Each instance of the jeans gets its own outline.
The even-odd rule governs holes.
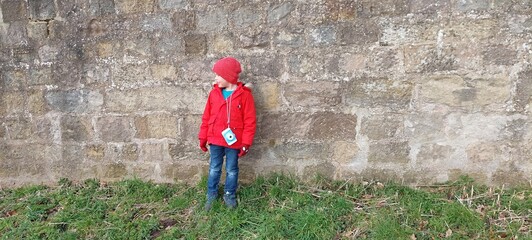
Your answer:
[[[238,165],[238,158],[239,150],[210,144],[210,166],[208,180],[208,196],[216,196],[218,193],[218,186],[220,179],[222,171],[222,167],[224,159],[224,155],[226,158],[226,179],[224,189],[224,194],[231,195],[235,195],[237,187],[239,170]]]

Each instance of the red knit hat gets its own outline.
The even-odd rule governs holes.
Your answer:
[[[241,66],[239,62],[234,58],[230,57],[226,57],[217,61],[214,65],[212,70],[218,75],[220,76],[227,81],[233,84],[236,84],[238,80],[239,76],[241,72]]]

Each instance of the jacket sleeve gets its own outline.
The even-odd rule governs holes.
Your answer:
[[[209,96],[206,103],[202,117],[202,121],[200,126],[200,130],[198,136],[199,139],[207,139],[208,126],[208,122],[210,118],[211,106],[210,101],[210,94],[212,93],[209,93]]]
[[[253,142],[254,137],[256,130],[256,112],[255,108],[254,99],[251,93],[250,91],[247,95],[246,100],[243,104],[243,122],[244,124],[243,129],[242,144],[249,145],[251,146]]]

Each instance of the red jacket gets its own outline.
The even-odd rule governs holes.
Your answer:
[[[202,118],[199,135],[199,139],[205,139],[211,144],[237,149],[239,149],[244,145],[252,145],[256,127],[256,113],[253,96],[250,89],[238,81],[236,90],[225,101],[221,89],[215,84],[209,95]],[[228,127],[227,120],[227,107],[230,102],[230,127],[238,141],[230,146],[226,142],[222,135],[222,131]]]

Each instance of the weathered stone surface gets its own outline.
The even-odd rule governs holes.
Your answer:
[[[253,6],[245,6],[239,8],[231,14],[229,15],[230,21],[233,25],[234,23],[235,28],[248,28],[261,23],[259,14],[257,14],[257,8]]]
[[[34,1],[28,1],[30,13],[30,19],[35,20],[49,20],[55,18],[56,14],[55,5],[54,0],[38,0]]]
[[[28,92],[27,107],[27,111],[35,115],[40,115],[44,114],[49,111],[49,109],[44,96],[44,92],[40,90],[32,90]]]
[[[0,120],[1,121],[3,122],[0,125],[0,140],[4,140],[4,139],[6,135],[6,133],[5,124],[3,120]]]
[[[181,131],[181,137],[177,137],[182,139],[186,142],[190,142],[195,143],[198,141],[198,135],[201,123],[201,121],[202,115],[196,114],[198,115],[189,115],[183,118],[178,119],[179,128]]]
[[[510,98],[511,84],[508,79],[500,78],[476,79],[465,79],[458,76],[447,75],[445,76],[436,76],[425,82],[421,86],[420,94],[422,98],[428,100],[426,101],[434,102],[456,107],[470,107],[468,106],[482,107],[493,104],[502,104]]]
[[[411,12],[420,13],[431,13],[444,12],[448,12],[450,8],[451,2],[451,0],[431,1],[433,0],[416,0],[410,2],[410,8]]]
[[[358,21],[354,23],[344,23],[337,25],[338,29],[336,35],[337,33],[337,39],[341,45],[362,45],[369,44],[377,42],[381,31],[377,24],[368,19],[367,21]]]
[[[490,8],[491,1],[487,0],[474,0],[476,1],[468,0],[464,0],[462,1],[457,1],[454,6],[456,10],[465,12],[475,10],[486,10]]]
[[[110,164],[104,165],[100,167],[99,172],[101,172],[101,175],[103,179],[115,180],[119,180],[125,178],[123,177],[127,176],[128,172],[126,165],[123,163],[112,163]]]
[[[178,122],[176,117],[167,115],[147,115],[149,116],[135,118],[135,126],[137,130],[136,137],[141,139],[150,138],[177,138],[178,134]]]
[[[47,164],[49,160],[46,155],[48,146],[39,144],[23,145],[6,144],[4,145],[0,144],[0,178],[14,178],[18,177],[29,178],[46,176]]]
[[[95,91],[86,89],[76,90],[69,90],[63,91],[59,90],[49,91],[45,93],[45,98],[48,104],[52,109],[64,112],[81,113],[93,112],[100,110],[103,103],[103,96],[99,91]]]
[[[351,105],[370,108],[389,108],[395,110],[403,110],[407,109],[411,100],[413,85],[411,82],[403,81],[396,81],[384,78],[363,78],[354,80],[345,88],[346,94],[346,102]]]
[[[471,161],[476,165],[483,166],[489,166],[497,162],[506,161],[509,157],[510,154],[503,144],[495,142],[496,143],[484,142],[478,142],[467,146],[467,150],[466,150],[468,158]]]
[[[324,140],[328,141],[333,140],[354,140],[356,137],[356,132],[357,116],[355,115],[338,113],[328,112],[321,112],[313,115],[308,134],[309,139],[318,140]]]
[[[4,0],[6,1],[2,1],[1,6],[2,16],[3,22],[7,22],[5,23],[17,21],[26,20],[28,15],[27,8],[27,3],[26,1],[16,0]]]
[[[1,78],[2,82],[1,83],[2,87],[8,90],[24,90],[22,89],[26,86],[28,79],[28,72],[24,70],[20,69],[21,70],[10,71],[6,71],[2,73]]]
[[[255,101],[255,105],[257,109],[262,109],[265,111],[274,111],[278,109],[281,105],[280,100],[280,93],[279,84],[275,82],[260,82],[252,84],[254,85],[252,93]]]
[[[202,34],[191,34],[193,35],[188,35],[184,37],[185,45],[185,53],[189,55],[204,55],[207,51],[207,43],[206,36]]]
[[[268,11],[268,15],[267,19],[268,23],[273,24],[278,22],[284,18],[291,13],[294,9],[294,5],[290,2],[284,2],[279,4],[270,6],[269,10]]]
[[[140,148],[139,161],[150,162],[161,162],[168,161],[169,159],[169,154],[167,144],[161,143],[148,143],[140,145]]]
[[[359,152],[360,150],[357,144],[353,142],[341,141],[336,141],[331,143],[330,144],[331,148],[330,146],[332,153],[333,151],[333,156],[332,160],[342,165],[346,165],[351,163]]]
[[[197,30],[204,32],[219,32],[224,30],[227,28],[228,24],[227,12],[220,8],[216,8],[211,11],[203,12],[197,14]]]
[[[126,142],[131,141],[135,133],[135,130],[131,119],[127,117],[114,117],[108,116],[110,117],[102,117],[97,119],[96,126],[99,132],[101,139],[106,142]]]
[[[14,118],[3,120],[3,127],[5,127],[6,131],[5,133],[8,138],[12,140],[26,140],[29,142],[34,142],[49,143],[52,139],[51,130],[50,132],[51,124],[50,120],[46,118],[36,117],[32,119],[21,117]]]
[[[159,32],[170,31],[172,27],[172,22],[170,16],[165,14],[159,14],[161,13],[154,15],[148,15],[144,17],[141,23],[141,28],[143,31],[152,32],[156,31]]]
[[[0,96],[0,115],[5,116],[7,116],[19,114],[23,112],[23,110],[25,94],[24,92],[15,91],[12,91],[8,92],[3,92]]]
[[[27,84],[30,86],[46,85],[50,85],[53,84],[52,73],[52,69],[49,67],[35,67],[30,69],[30,74],[28,79],[27,80]]]
[[[517,51],[507,47],[508,46],[500,45],[495,45],[487,48],[487,49],[483,54],[483,58],[486,63],[488,63],[498,65],[511,65],[515,64],[518,60],[517,56],[518,52]]]
[[[373,163],[396,163],[405,164],[410,162],[409,154],[410,150],[410,146],[409,146],[408,142],[391,142],[389,143],[374,143],[370,144],[369,154],[368,158],[368,162]]]
[[[192,31],[196,29],[196,19],[198,19],[198,23],[203,15],[196,16],[196,15],[195,11],[181,10],[176,12],[172,15],[172,19],[173,25],[176,30],[180,32],[187,32]],[[219,25],[212,24],[205,27],[214,27],[212,26],[220,27]]]
[[[277,31],[274,36],[273,43],[278,46],[283,47],[294,47],[294,48],[303,46],[305,42],[304,36],[303,33],[303,29],[297,29],[293,30],[289,30],[291,31],[283,30]]]
[[[313,161],[325,159],[329,158],[331,151],[322,144],[315,143],[297,142],[283,142],[279,144],[276,144],[272,151],[276,157],[276,158],[284,162],[291,160],[304,161]]]
[[[85,146],[84,150],[85,152],[85,156],[88,160],[95,161],[101,161],[104,159],[105,155],[105,145],[101,144],[92,144]]]
[[[264,139],[289,138],[303,138],[307,133],[311,124],[312,118],[306,114],[302,113],[275,113],[271,114],[265,115],[258,119],[257,137]]]
[[[263,76],[270,77],[275,79],[281,76],[281,72],[285,69],[280,58],[271,58],[267,57],[265,58],[261,58],[251,59],[250,65],[249,67],[248,74],[252,74],[258,76]]]
[[[94,132],[92,124],[90,120],[83,117],[75,116],[64,115],[61,119],[61,139],[66,142],[70,141],[79,142],[83,142],[92,140],[93,136],[93,132]]]
[[[336,30],[334,26],[328,25],[324,25],[322,26],[318,26],[318,27],[311,30],[310,35],[309,41],[312,45],[317,46],[322,46],[329,45],[335,43],[336,39]]]
[[[23,46],[27,43],[28,39],[26,27],[26,23],[20,21],[14,22],[7,24],[0,24],[0,43],[6,46],[14,48],[12,54],[14,54],[14,57],[22,58],[23,62],[28,62],[29,58],[23,53],[26,53],[25,48],[15,48],[18,47]],[[22,50],[22,52],[18,52],[15,50]]]
[[[432,164],[441,164],[437,166],[445,166],[447,161],[451,158],[451,156],[454,151],[453,147],[447,145],[443,145],[436,143],[432,144],[426,144],[421,146],[418,153],[416,157],[416,164],[420,166],[428,166],[426,167],[435,166]]]
[[[291,107],[332,107],[336,106],[340,104],[342,99],[340,95],[339,87],[339,83],[327,82],[316,82],[311,85],[307,83],[303,82],[299,82],[295,83],[291,83],[284,86],[283,96],[288,102]],[[277,95],[275,92],[273,96]]]
[[[113,162],[114,161],[121,161],[119,160],[128,161],[134,161],[138,160],[139,154],[140,152],[138,144],[134,143],[108,143],[105,149],[104,156],[104,160]]]
[[[151,0],[115,0],[114,2],[118,13],[130,14],[135,13],[151,13],[154,9],[155,5],[154,7],[155,2]]]
[[[451,169],[448,174],[448,181],[454,181],[459,180],[461,176],[466,176],[470,177],[476,181],[474,182],[483,183],[487,183],[489,182],[489,178],[485,173],[477,171],[470,171],[459,169]]]
[[[406,0],[389,0],[381,1],[361,0],[363,1],[358,1],[356,6],[357,10],[357,16],[363,17],[384,16],[390,16],[405,15],[410,12],[409,5],[410,1]]]
[[[380,115],[370,116],[362,119],[361,128],[361,134],[367,136],[371,140],[378,140],[396,137],[402,136],[404,131],[404,125],[403,120],[401,116],[391,115]]]
[[[179,182],[191,183],[196,182],[200,179],[201,175],[199,173],[199,167],[194,165],[188,165],[177,163],[171,163],[169,164],[163,164],[161,167],[162,171],[161,176],[164,178],[172,180]]]
[[[530,109],[530,106],[532,102],[532,69],[530,69],[519,73],[519,79],[516,84],[517,84],[516,89],[516,93],[513,97],[514,104],[517,111],[523,111],[527,109]]]
[[[182,9],[187,8],[188,4],[188,1],[186,0],[161,0],[159,3],[160,8],[164,10],[178,9]]]
[[[319,165],[306,166],[303,171],[303,178],[308,180],[313,179],[318,176],[323,177],[329,179],[334,179],[335,171],[335,166],[330,163],[324,162],[326,163],[317,164]]]
[[[198,98],[198,96],[205,96],[203,91],[197,87],[185,86],[179,87],[163,87],[143,88],[125,91],[116,91],[114,90],[106,93],[106,110],[114,112],[125,112],[148,111],[186,111],[192,114],[202,114],[205,103],[204,97]]]

